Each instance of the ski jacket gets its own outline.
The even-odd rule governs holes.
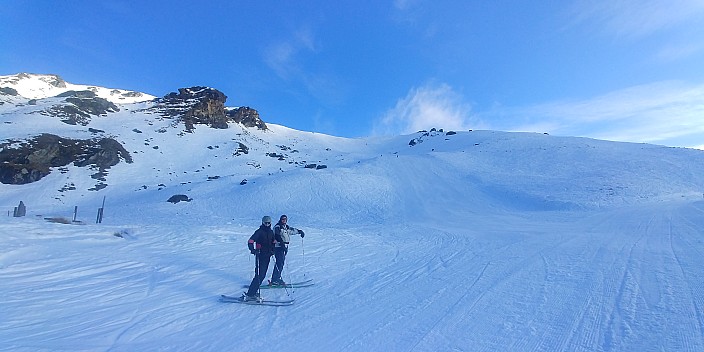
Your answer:
[[[249,239],[248,244],[250,251],[254,252],[256,242],[256,249],[259,249],[261,254],[272,256],[274,251],[275,236],[273,230],[269,227],[262,224],[254,233]]]
[[[274,230],[276,242],[276,247],[288,247],[290,240],[291,235],[298,234],[300,230],[290,226],[287,224],[283,224],[279,222],[275,225]]]

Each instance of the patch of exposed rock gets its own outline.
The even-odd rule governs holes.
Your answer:
[[[19,96],[19,95],[18,91],[10,87],[0,87],[0,95]]]
[[[51,168],[65,166],[71,163],[79,167],[91,166],[99,170],[93,178],[103,179],[107,169],[123,160],[128,163],[133,163],[130,155],[119,142],[111,138],[101,138],[80,140],[64,138],[51,134],[42,134],[28,140],[13,140],[0,144],[0,182],[6,184],[25,184],[37,181],[50,173]]]
[[[177,93],[173,92],[168,94],[162,98],[157,100],[156,108],[162,116],[173,118],[177,118],[184,123],[187,132],[192,132],[196,124],[203,124],[211,127],[224,129],[228,127],[225,112],[224,104],[227,98],[223,93],[215,89],[204,87],[192,87],[190,88],[180,88]]]
[[[226,109],[225,104],[227,97],[221,92],[216,89],[197,86],[188,88],[181,88],[176,92],[170,93],[158,100],[155,109],[164,117],[180,119],[184,124],[187,132],[192,132],[195,126],[200,124],[220,129],[226,129],[230,121],[243,124],[248,127],[255,127],[266,130],[266,124],[261,120],[257,111],[248,107],[232,109]]]
[[[260,117],[258,111],[249,107],[239,107],[237,108],[226,109],[226,113],[229,118],[234,122],[243,124],[246,127],[255,127],[259,129],[265,130],[268,128],[264,122]]]
[[[89,124],[92,116],[105,116],[111,112],[118,112],[119,108],[113,103],[103,98],[97,97],[94,91],[85,90],[87,91],[68,91],[56,96],[59,97],[65,97],[64,102],[51,107],[41,113],[45,115],[54,116],[60,118],[62,122],[72,125],[80,124],[84,126]]]

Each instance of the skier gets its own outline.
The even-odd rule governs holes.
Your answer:
[[[261,284],[266,277],[270,259],[274,252],[275,237],[271,225],[272,220],[270,216],[263,216],[261,225],[248,240],[248,247],[251,253],[256,256],[255,265],[255,275],[248,289],[242,300],[248,301],[261,299],[258,292]]]
[[[270,283],[270,285],[285,285],[285,283],[282,279],[281,275],[285,264],[285,261],[291,234],[299,234],[303,239],[305,235],[303,231],[292,227],[287,224],[287,215],[281,215],[280,219],[274,228],[276,242],[274,250],[275,260],[275,265]]]

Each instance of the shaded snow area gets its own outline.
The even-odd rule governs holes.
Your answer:
[[[189,134],[170,120],[144,112],[149,102],[121,105],[120,111],[92,119],[88,126],[71,126],[27,110],[30,106],[9,107],[1,117],[0,141],[47,131],[69,137],[88,135],[89,126],[115,138],[130,152],[134,163],[121,162],[105,171],[103,189],[92,191],[94,170],[69,164],[32,184],[0,186],[0,351],[674,351],[703,351],[704,343],[704,151],[533,134],[486,131],[421,132],[405,136],[345,139],[270,125],[266,132],[233,124],[219,131],[201,125]],[[314,287],[261,290],[266,299],[296,299],[292,306],[272,307],[219,302],[220,294],[240,295],[252,278],[255,263],[245,244],[265,214],[275,219],[287,213],[290,225],[305,230],[305,238],[293,237],[284,274],[286,282],[314,279]],[[27,206],[27,217],[11,217],[20,200]],[[96,212],[105,198],[103,223],[95,224]],[[172,204],[166,200],[179,193],[191,200]],[[77,205],[77,222],[71,221]]]
[[[2,217],[1,294],[0,348],[15,351],[97,351],[173,350],[234,351],[278,350],[381,351],[695,351],[703,349],[704,269],[703,262],[704,202],[621,208],[613,211],[527,214],[470,214],[442,221],[369,225],[362,219],[334,227],[303,224],[307,237],[293,241],[284,278],[292,282],[311,277],[317,283],[314,287],[262,291],[266,298],[296,298],[293,307],[261,307],[217,302],[219,294],[239,294],[251,278],[253,262],[244,245],[254,226],[228,224],[196,225],[150,224],[68,225]]]

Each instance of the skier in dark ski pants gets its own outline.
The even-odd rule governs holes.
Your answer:
[[[291,234],[299,234],[303,238],[305,234],[302,230],[291,227],[287,224],[287,215],[281,215],[280,219],[274,228],[276,243],[274,248],[275,264],[271,281],[271,285],[285,285],[285,283],[282,279],[281,275],[285,264],[285,259],[288,249]]]
[[[255,275],[244,298],[246,300],[258,300],[259,296],[258,292],[261,284],[266,277],[270,259],[274,252],[274,248],[275,238],[273,230],[271,228],[271,217],[265,215],[262,219],[262,224],[248,240],[248,247],[251,253],[256,256],[255,271]]]

